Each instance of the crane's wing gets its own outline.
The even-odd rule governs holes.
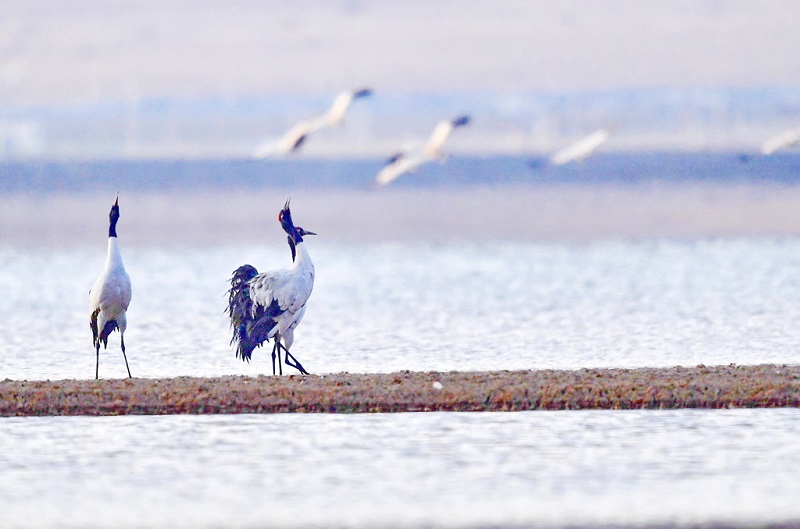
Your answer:
[[[451,120],[444,120],[439,122],[434,129],[424,149],[425,155],[431,159],[439,157],[441,148],[444,144],[453,130],[456,128],[467,125],[471,121],[470,117],[465,115]]]
[[[791,130],[780,134],[769,139],[763,144],[761,150],[762,154],[767,155],[771,154],[782,148],[792,146],[797,146],[800,142],[800,131],[796,130]]]
[[[321,128],[324,124],[322,120],[318,119],[301,121],[288,130],[279,140],[268,140],[256,147],[253,153],[253,157],[259,159],[274,156],[286,155],[296,151],[304,144],[310,134]]]
[[[416,170],[426,160],[419,156],[412,157],[402,154],[395,154],[376,176],[376,182],[378,185],[385,186],[404,174]]]
[[[299,149],[301,145],[305,142],[309,134],[310,134],[320,127],[313,121],[303,121],[298,123],[285,133],[279,143],[279,152],[282,154],[287,154]]]
[[[233,334],[231,340],[231,344],[236,346],[236,355],[244,360],[249,360],[255,347],[259,346],[265,341],[269,339],[269,333],[276,323],[274,318],[277,314],[278,306],[261,306],[253,300],[250,290],[250,281],[258,275],[257,269],[250,265],[243,265],[235,270],[231,279],[231,287],[229,291],[229,300],[227,309]]]
[[[335,99],[332,105],[325,116],[325,122],[331,126],[338,126],[343,119],[353,100],[353,94],[350,92],[341,92]]]
[[[551,157],[550,161],[555,165],[562,165],[571,161],[582,161],[610,139],[612,131],[608,129],[600,129],[585,137],[559,150]]]
[[[323,118],[324,125],[335,127],[339,126],[354,100],[372,95],[372,90],[367,88],[353,91],[349,91],[338,94],[330,108]]]

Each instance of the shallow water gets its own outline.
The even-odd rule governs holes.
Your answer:
[[[757,410],[447,414],[16,418],[0,420],[0,527],[330,527],[411,527],[544,526],[799,522],[800,415],[797,409]],[[299,217],[321,235],[308,241],[318,279],[292,351],[312,373],[660,366],[799,362],[800,238],[781,236],[799,232],[793,188],[690,186],[480,188],[460,190],[392,190],[385,194],[338,190],[295,195]],[[162,193],[124,195],[122,250],[134,289],[125,344],[134,377],[161,377],[271,374],[268,351],[258,349],[249,365],[235,358],[223,309],[230,273],[245,262],[264,270],[289,266],[289,248],[266,227],[255,236],[232,230],[256,217],[275,223],[265,204],[282,204],[286,193],[263,190],[256,194]],[[95,360],[88,323],[88,289],[104,264],[106,197],[71,195],[44,197],[3,195],[0,259],[0,379],[92,379]],[[101,378],[125,377],[117,333],[101,356]]]
[[[311,373],[352,372],[389,372],[399,370],[471,370],[779,363],[798,363],[800,304],[800,239],[741,238],[679,242],[657,241],[600,241],[581,243],[487,242],[440,244],[426,243],[346,244],[312,240],[307,243],[317,268],[317,279],[304,321],[298,326],[293,352]],[[268,350],[257,349],[250,365],[237,360],[229,344],[229,328],[223,313],[228,276],[238,265],[248,262],[263,270],[289,266],[289,248],[232,246],[216,246],[201,248],[122,248],[134,288],[125,340],[134,377],[202,376],[272,373]],[[88,325],[87,292],[105,257],[95,249],[79,248],[70,250],[0,249],[0,377],[15,379],[92,378],[95,360]],[[117,332],[101,355],[100,377],[125,377]]]
[[[615,524],[761,523],[800,520],[800,483],[795,472],[800,466],[800,411],[791,409],[594,412],[444,413],[337,416],[328,415],[194,416],[4,419],[0,431],[0,522],[3,527],[247,527],[252,526],[315,527],[465,527],[509,525],[548,526]]]

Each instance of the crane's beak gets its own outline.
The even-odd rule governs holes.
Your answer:
[[[118,206],[118,196],[119,194],[118,191],[116,196],[114,205],[117,206]]]
[[[302,235],[304,236],[309,235],[317,235],[317,233],[304,230],[303,231]]]

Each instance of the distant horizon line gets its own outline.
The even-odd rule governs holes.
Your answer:
[[[373,88],[376,98],[386,97],[394,99],[453,98],[473,99],[483,96],[504,97],[540,97],[544,98],[563,97],[574,98],[615,97],[627,94],[714,94],[719,93],[742,94],[794,92],[800,93],[800,84],[772,84],[740,85],[731,84],[687,86],[675,85],[652,85],[563,89],[512,89],[508,90],[492,89],[457,90],[424,90],[416,91]],[[254,92],[226,93],[215,92],[199,93],[144,94],[132,96],[129,91],[120,97],[84,98],[20,101],[14,101],[10,98],[4,103],[5,111],[0,107],[0,118],[11,108],[90,106],[120,103],[129,104],[134,101],[163,102],[201,102],[223,101],[228,103],[240,101],[259,101],[273,99],[305,101],[315,99],[327,102],[337,93],[325,90],[314,90],[294,91],[273,90],[268,92],[258,93]]]

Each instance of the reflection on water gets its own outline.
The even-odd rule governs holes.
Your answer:
[[[446,413],[341,416],[313,415],[245,416],[195,416],[4,419],[0,433],[0,522],[3,527],[59,527],[380,526],[456,527],[511,524],[562,526],[570,524],[734,523],[745,524],[800,520],[800,483],[795,472],[800,466],[800,411],[791,409],[770,410],[582,412]]]
[[[797,363],[800,313],[800,240],[740,239],[681,242],[654,241],[571,244],[510,242],[446,244],[419,243],[363,244],[329,243],[320,238],[307,243],[317,267],[317,281],[305,318],[296,333],[294,353],[312,373],[414,370],[455,370],[659,366],[715,364]],[[247,261],[262,270],[289,266],[289,247],[235,246],[192,248],[122,248],[134,286],[126,343],[133,376],[154,377],[272,373],[268,352],[258,349],[249,365],[237,360],[229,345],[229,330],[223,311],[230,272]],[[94,359],[88,322],[87,291],[105,259],[102,251],[83,249],[54,252],[0,248],[0,378],[20,379],[92,378]],[[116,333],[100,360],[101,377],[126,377]]]

